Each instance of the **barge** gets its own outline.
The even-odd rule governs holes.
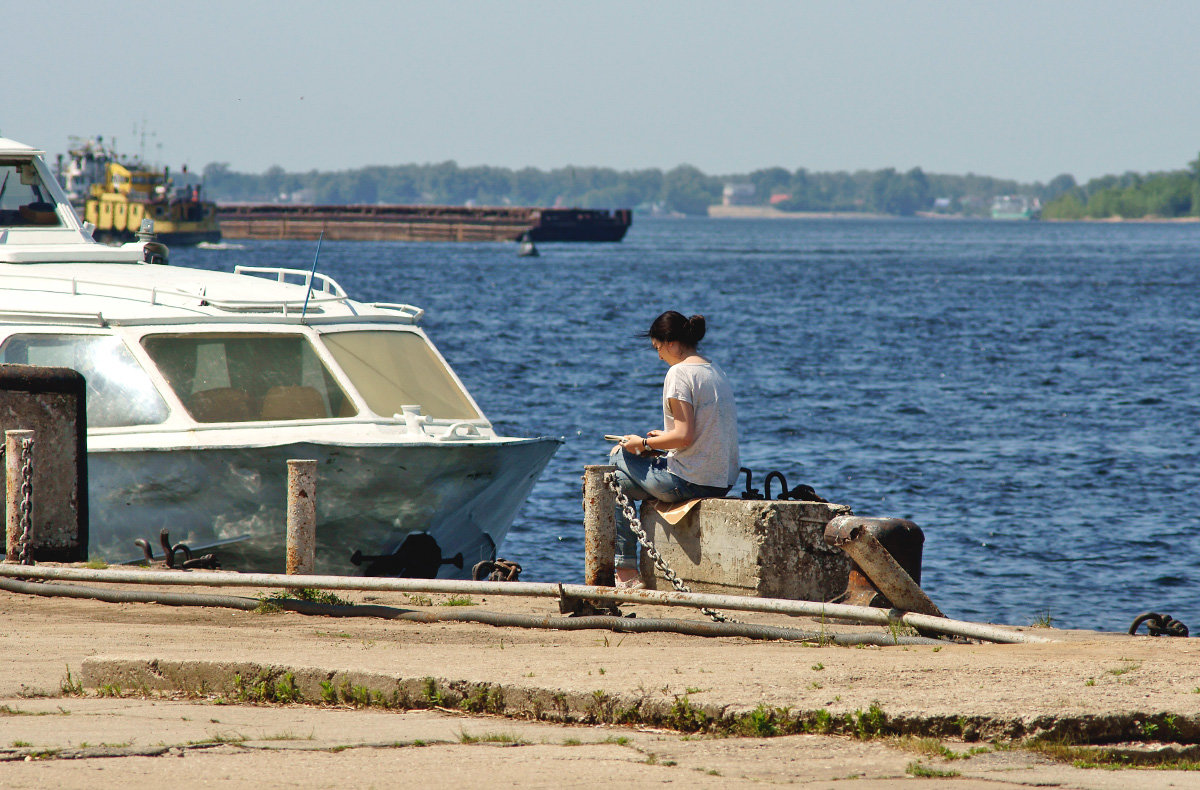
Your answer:
[[[224,237],[228,239],[276,240],[281,239],[315,240],[322,235],[330,240],[373,241],[517,241],[527,238],[536,242],[618,242],[624,237],[632,221],[632,212],[628,209],[609,210],[571,208],[356,205],[225,204],[218,207],[218,216]]]

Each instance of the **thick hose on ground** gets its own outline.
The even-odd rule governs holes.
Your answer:
[[[314,589],[414,593],[440,593],[562,598],[567,597],[605,601],[720,609],[830,618],[889,627],[897,623],[933,633],[1001,643],[1036,643],[1054,641],[1042,637],[987,625],[909,612],[795,600],[651,590],[622,590],[605,587],[557,583],[463,581],[450,579],[426,579],[190,571],[182,572],[139,569],[94,569],[67,567],[12,565],[0,563],[0,577],[63,581],[174,586],[310,588]]]
[[[274,597],[266,602],[285,610],[303,614],[339,617],[372,617],[425,623],[446,622],[471,622],[503,627],[562,630],[602,629],[623,633],[646,633],[659,632],[710,637],[743,637],[752,639],[797,641],[844,646],[859,645],[942,645],[937,639],[885,634],[838,634],[742,623],[719,623],[661,618],[630,618],[614,616],[569,617],[522,615],[482,611],[425,612],[375,605],[338,605]],[[11,592],[49,597],[85,598],[114,603],[154,603],[172,606],[195,606],[236,609],[245,611],[256,610],[264,601],[236,596],[106,589],[66,584],[27,582],[0,577],[0,588]]]

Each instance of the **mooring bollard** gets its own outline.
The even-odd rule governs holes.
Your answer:
[[[315,572],[316,520],[316,460],[299,460],[291,459],[287,461],[288,475],[286,546],[286,574],[311,574]]]
[[[5,432],[6,494],[6,561],[32,564],[32,457],[34,432],[30,430],[10,430]]]
[[[825,541],[830,545],[839,547],[848,555],[879,592],[888,599],[893,607],[897,609],[941,617],[945,616],[904,568],[872,532],[872,522],[880,522],[885,520],[850,516],[839,516],[830,521],[825,530]],[[915,533],[923,541],[918,528]]]
[[[583,496],[585,547],[585,584],[595,586],[615,586],[615,564],[616,534],[614,508],[616,496],[604,481],[605,474],[615,471],[616,467],[611,465],[589,465],[584,468],[583,485]]]

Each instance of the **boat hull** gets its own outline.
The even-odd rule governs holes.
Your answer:
[[[339,575],[390,575],[388,562],[374,562],[369,558],[393,555],[411,533],[426,533],[436,540],[443,559],[463,553],[462,569],[447,563],[432,571],[442,578],[469,578],[474,563],[491,559],[541,471],[561,443],[556,439],[541,438],[490,441],[357,445],[353,446],[304,442],[264,447],[227,447],[157,450],[114,450],[89,453],[90,557],[113,563],[129,563],[144,557],[133,541],[145,538],[160,558],[159,534],[167,528],[171,542],[186,542],[196,553],[215,553],[224,569],[259,572],[285,571],[287,459],[316,459],[317,544],[315,573]],[[351,561],[356,551],[367,558]]]

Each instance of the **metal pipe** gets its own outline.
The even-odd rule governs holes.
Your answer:
[[[903,623],[922,630],[1001,643],[1039,643],[1053,640],[991,626],[909,612],[795,600],[650,590],[620,590],[604,587],[555,583],[467,581],[463,580],[297,575],[195,571],[179,572],[137,569],[96,569],[64,567],[0,565],[0,577],[179,586],[304,588],[388,592],[493,595],[558,598],[563,596],[607,601],[697,608],[706,607],[730,610],[845,619],[880,625]]]
[[[25,497],[26,486],[31,484],[33,480],[27,480],[23,462],[23,448],[26,442],[32,443],[34,439],[34,430],[7,430],[5,435],[6,525],[6,552],[5,559],[10,562],[23,562],[22,554],[30,555],[33,547],[25,545],[33,536],[24,534],[26,525],[32,523],[32,512],[24,515],[22,507]]]
[[[282,609],[308,615],[343,617],[371,617],[425,623],[448,622],[471,622],[503,627],[516,627],[551,630],[610,630],[621,633],[672,633],[709,637],[741,637],[755,639],[813,642],[843,646],[864,645],[938,645],[939,640],[877,633],[869,634],[844,634],[742,623],[713,623],[704,621],[663,618],[629,618],[614,616],[567,617],[517,614],[474,610],[460,610],[443,612],[410,610],[376,605],[352,606],[327,604],[283,598],[267,602]],[[163,605],[218,607],[252,612],[264,603],[260,600],[236,596],[111,590],[71,585],[24,582],[12,579],[0,579],[0,590],[48,597],[87,598],[113,603],[154,603]]]
[[[615,495],[604,481],[604,475],[615,470],[615,465],[588,465],[584,467],[583,486],[583,499],[585,550],[584,576],[586,585],[612,587],[615,583]]]
[[[825,536],[826,542],[843,550],[856,564],[882,594],[898,609],[939,617],[943,616],[941,611],[872,533],[853,516],[837,516],[826,527]]]
[[[287,464],[286,545],[286,573],[290,575],[299,574],[311,574],[315,569],[316,525],[316,479],[317,461],[290,459]]]

